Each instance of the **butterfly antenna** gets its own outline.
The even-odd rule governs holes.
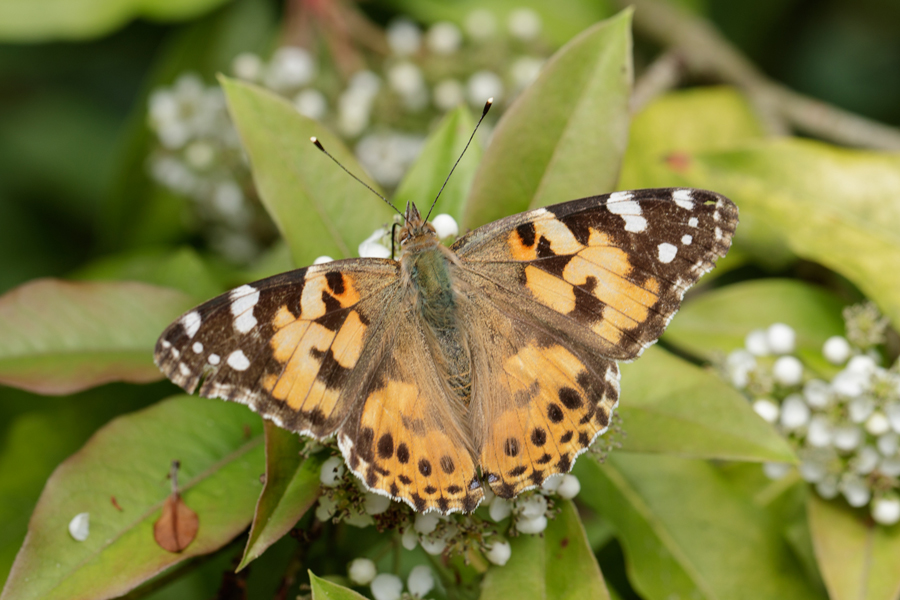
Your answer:
[[[314,136],[309,139],[317,148],[327,156],[354,179],[363,185],[382,200],[402,217],[406,219],[405,215],[400,211],[388,200],[365,182],[350,171],[331,154],[326,150],[317,137]]]
[[[491,107],[493,102],[493,98],[489,98],[486,102],[481,116],[476,125],[465,147],[449,173],[438,193],[425,219],[427,221],[447,183],[452,175],[456,167],[468,148],[478,128]]]

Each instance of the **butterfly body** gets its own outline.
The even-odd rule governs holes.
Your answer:
[[[399,236],[400,259],[348,259],[309,267],[243,286],[188,312],[164,332],[156,348],[156,362],[170,378],[190,392],[200,385],[200,394],[242,402],[282,427],[320,439],[334,435],[350,469],[372,490],[406,502],[419,511],[473,511],[484,496],[483,484],[505,499],[540,484],[550,475],[569,472],[575,460],[607,427],[620,393],[617,360],[631,360],[657,339],[677,309],[685,291],[728,250],[737,221],[737,208],[723,196],[702,190],[664,189],[623,192],[573,201],[508,217],[467,233],[447,249],[411,204]]]

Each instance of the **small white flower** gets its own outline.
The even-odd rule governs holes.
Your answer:
[[[544,63],[542,59],[527,56],[523,56],[515,60],[510,68],[510,76],[513,82],[513,86],[517,92],[521,91],[533,82],[538,76]]]
[[[76,515],[68,524],[68,530],[72,538],[80,542],[85,541],[89,535],[89,512],[84,512]]]
[[[238,55],[232,60],[232,73],[237,77],[244,80],[253,82],[258,81],[262,74],[264,65],[260,57],[253,53],[246,52]]]
[[[175,122],[180,118],[180,108],[179,103],[174,93],[168,89],[162,88],[154,89],[148,100],[148,109],[150,122],[153,126],[158,127],[164,124]]]
[[[806,442],[813,447],[822,448],[830,446],[832,442],[832,428],[828,418],[824,415],[818,414],[811,417],[807,433]]]
[[[580,491],[580,482],[576,476],[569,474],[563,475],[562,480],[557,489],[557,494],[564,499],[571,499],[578,495]]]
[[[793,430],[804,426],[810,421],[810,409],[799,394],[792,394],[783,401],[781,409],[781,425],[788,430]]]
[[[245,218],[245,198],[243,192],[236,182],[232,181],[222,181],[215,186],[212,198],[212,206],[218,214],[224,217],[230,222],[237,223]]]
[[[299,113],[311,119],[318,120],[323,118],[327,112],[327,101],[325,97],[319,90],[313,89],[305,89],[295,96],[293,103]]]
[[[484,486],[483,489],[484,496],[482,501],[482,505],[487,506],[491,503],[496,496],[495,495],[489,486]]]
[[[892,525],[900,521],[900,499],[894,496],[887,496],[874,499],[871,508],[871,513],[874,520],[880,524],[885,525]]]
[[[463,85],[458,81],[454,79],[444,79],[436,84],[433,93],[433,103],[440,109],[446,111],[453,109],[464,101],[465,94]]]
[[[361,243],[358,247],[358,253],[360,257],[375,258],[390,258],[390,249],[380,243],[380,241],[386,234],[386,229],[378,229],[368,238]]]
[[[194,169],[201,171],[208,169],[213,163],[215,159],[215,151],[211,144],[204,141],[196,141],[189,144],[185,150],[185,160]]]
[[[319,497],[318,505],[315,512],[315,515],[318,520],[324,522],[329,520],[334,514],[336,506],[336,502],[327,496],[324,495]]]
[[[541,489],[548,492],[555,493],[561,484],[562,482],[563,474],[553,474],[547,477],[542,484]]]
[[[886,415],[890,423],[891,427],[895,432],[900,433],[900,402],[890,402],[885,408]]]
[[[370,515],[363,513],[353,513],[344,519],[344,523],[362,529],[374,525],[374,521]]]
[[[316,67],[313,59],[309,52],[302,48],[286,46],[278,49],[274,54],[264,76],[264,85],[276,91],[282,91],[300,87],[307,84],[315,77]]]
[[[865,396],[854,398],[847,404],[849,419],[854,423],[862,423],[868,419],[870,415],[874,412],[875,404],[873,399]]]
[[[796,335],[794,330],[788,325],[781,323],[777,323],[770,326],[766,332],[768,345],[771,351],[775,354],[786,354],[794,351]]]
[[[415,518],[414,527],[417,532],[423,535],[431,534],[436,528],[440,518],[437,513],[418,513]]]
[[[465,18],[465,30],[471,38],[477,41],[482,41],[490,38],[495,35],[497,28],[496,20],[493,14],[487,9],[475,9]]]
[[[769,423],[774,423],[778,420],[780,413],[779,405],[767,398],[762,398],[755,401],[752,406],[754,411],[762,418]]]
[[[803,365],[796,357],[788,355],[789,356],[782,356],[775,361],[773,368],[773,375],[776,381],[785,385],[791,386],[799,384],[802,380],[803,374]]]
[[[791,466],[785,463],[778,463],[768,462],[763,464],[764,473],[769,479],[776,480],[783,478],[789,473]]]
[[[868,503],[871,497],[871,492],[862,479],[855,475],[845,474],[842,478],[839,487],[841,492],[849,504],[854,507],[861,507]]]
[[[824,343],[822,352],[826,359],[833,364],[839,365],[844,363],[849,357],[851,353],[851,348],[849,343],[843,336],[832,336]]]
[[[333,487],[339,483],[344,474],[345,469],[342,457],[336,456],[332,456],[325,461],[322,465],[320,473],[320,482],[327,487]]]
[[[884,475],[891,477],[896,477],[900,476],[900,458],[896,457],[886,457],[881,459],[878,469]]]
[[[517,503],[517,511],[523,519],[533,519],[545,514],[547,509],[547,500],[545,496],[539,494],[535,494],[530,497]]]
[[[833,446],[839,450],[846,451],[851,451],[857,448],[863,440],[863,432],[859,427],[852,425],[842,425],[833,429]]]
[[[418,26],[408,19],[398,19],[389,24],[386,31],[388,44],[392,52],[399,56],[406,56],[414,54],[418,51],[421,44],[421,32]]]
[[[826,382],[819,379],[814,379],[809,381],[804,385],[803,394],[806,401],[811,407],[821,409],[827,407],[831,400],[831,386]]]
[[[884,456],[889,457],[895,455],[900,447],[900,440],[895,432],[889,432],[878,436],[876,444],[880,453]]]
[[[349,564],[348,571],[349,577],[352,582],[358,585],[366,585],[373,581],[377,574],[377,570],[374,562],[366,558],[356,558]]]
[[[358,94],[362,98],[370,100],[377,94],[381,86],[381,79],[376,73],[370,70],[362,70],[355,73],[351,78],[348,86],[354,94]]]
[[[495,104],[499,103],[503,94],[503,83],[499,76],[490,71],[483,70],[475,73],[469,78],[467,85],[467,96],[469,100],[473,105],[482,106],[489,98],[493,98]]]
[[[407,527],[401,536],[401,545],[408,550],[413,550],[418,545],[419,537],[417,533],[414,528]]]
[[[439,555],[443,552],[447,545],[446,538],[442,537],[437,539],[426,537],[421,539],[420,543],[424,551],[431,555]]]
[[[541,515],[530,519],[518,519],[516,522],[516,529],[521,533],[534,535],[542,532],[546,529],[548,522],[545,515]]]
[[[441,239],[458,235],[459,229],[455,219],[451,215],[442,213],[435,216],[431,222],[436,231],[436,235]]]
[[[539,15],[533,10],[526,8],[520,8],[511,12],[508,18],[508,28],[510,33],[515,37],[525,41],[531,40],[537,37],[541,30],[541,20]]]
[[[395,64],[388,69],[387,77],[389,85],[393,90],[402,96],[406,97],[414,95],[424,88],[424,79],[421,72],[417,66],[410,62],[404,61]]]
[[[815,485],[817,493],[824,499],[831,499],[837,496],[839,492],[837,479],[833,476],[829,476],[824,479]]]
[[[827,466],[821,461],[810,458],[802,461],[799,467],[799,471],[802,478],[809,483],[816,483],[824,479],[827,474]]]
[[[388,573],[383,573],[376,576],[369,587],[375,600],[399,600],[401,596],[403,588],[403,582],[398,576]]]
[[[880,459],[879,453],[874,447],[866,445],[859,449],[858,453],[851,461],[851,467],[853,471],[860,475],[866,475],[872,472],[878,466]]]
[[[745,339],[745,348],[752,354],[756,356],[766,356],[771,352],[768,343],[768,338],[766,330],[760,329],[755,329],[748,333]]]
[[[756,368],[756,360],[754,356],[744,349],[738,349],[730,352],[726,360],[726,367],[734,387],[745,388],[749,381],[749,372]]]
[[[857,355],[850,359],[845,369],[847,371],[861,374],[870,378],[875,373],[878,367],[873,358],[867,355]]]
[[[868,377],[864,374],[845,369],[837,374],[833,379],[831,383],[832,389],[840,395],[846,397],[853,397],[861,395],[868,389],[869,381]]]
[[[378,494],[367,492],[365,497],[364,504],[365,512],[369,515],[378,515],[384,513],[390,506],[392,500],[388,497]]]
[[[323,255],[316,258],[313,263],[315,265],[331,262],[334,260],[331,256]]]
[[[511,547],[508,542],[497,540],[490,545],[486,554],[486,558],[492,563],[501,566],[505,565],[508,561],[511,555]]]
[[[434,587],[434,577],[430,568],[425,565],[418,565],[412,569],[407,581],[407,587],[410,593],[419,598],[430,592]]]
[[[343,134],[349,137],[355,137],[361,134],[365,130],[369,123],[371,106],[371,101],[360,93],[356,93],[351,89],[343,93],[338,100],[338,126]]]
[[[442,55],[448,55],[452,54],[458,50],[462,43],[462,35],[458,27],[451,22],[443,21],[435,24],[430,28],[427,34],[427,45],[434,53]]]
[[[490,518],[496,522],[504,520],[510,515],[512,508],[512,503],[505,499],[497,497],[490,504],[489,512]]]

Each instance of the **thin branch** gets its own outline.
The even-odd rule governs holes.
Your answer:
[[[688,71],[698,75],[709,76],[742,88],[759,112],[762,119],[771,131],[777,132],[782,129],[782,121],[805,133],[846,145],[886,150],[900,150],[900,130],[800,94],[770,80],[751,63],[707,21],[656,0],[618,0],[623,5],[627,4],[635,6],[635,28],[681,58]]]

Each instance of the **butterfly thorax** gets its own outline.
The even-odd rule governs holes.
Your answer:
[[[423,221],[412,203],[407,209],[407,224],[400,232],[401,248],[400,258],[402,278],[413,305],[413,317],[420,319],[437,366],[441,370],[452,391],[459,399],[468,404],[471,392],[470,359],[467,345],[461,329],[458,314],[458,295],[453,283],[451,268],[455,258],[453,252],[442,245],[431,225]]]

